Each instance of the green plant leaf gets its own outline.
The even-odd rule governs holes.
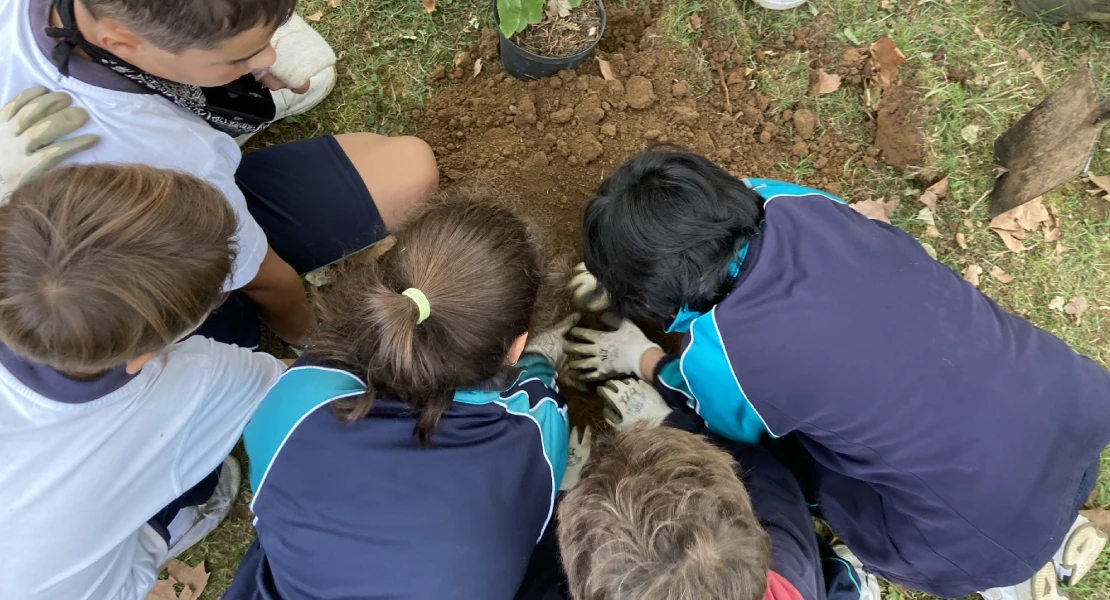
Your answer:
[[[523,19],[523,3],[528,0],[497,0],[497,9],[501,32],[506,38],[510,38],[517,33],[523,30],[526,25]]]
[[[521,30],[531,25],[540,23],[543,19],[544,15],[543,10],[547,0],[522,0],[522,16],[524,23]]]
[[[582,0],[569,0],[569,4],[572,8],[576,8],[580,6],[582,4]]]

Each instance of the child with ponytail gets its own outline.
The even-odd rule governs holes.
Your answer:
[[[562,337],[573,318],[546,334],[532,335],[536,308],[546,277],[545,261],[526,226],[507,210],[467,201],[432,205],[395,234],[395,245],[377,260],[350,265],[318,298],[319,323],[304,357],[274,385],[245,431],[258,540],[245,557],[226,599],[352,598],[509,600],[517,596],[536,545],[550,530],[556,492],[563,481],[568,452],[568,422],[564,401],[554,382]]]

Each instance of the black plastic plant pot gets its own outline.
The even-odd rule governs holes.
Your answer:
[[[596,2],[600,15],[599,31],[593,42],[586,48],[572,55],[564,57],[550,57],[538,55],[523,49],[507,38],[501,32],[496,0],[494,0],[494,17],[500,40],[500,54],[502,66],[505,72],[518,79],[531,80],[549,77],[563,70],[571,70],[579,67],[601,38],[604,33],[606,25],[606,15],[603,0],[583,0]]]

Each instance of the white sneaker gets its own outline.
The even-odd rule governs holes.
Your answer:
[[[317,106],[333,91],[337,81],[336,67],[332,66],[320,72],[311,78],[308,91],[303,94],[296,94],[287,89],[272,91],[271,92],[276,107],[274,122],[288,117],[302,114]],[[255,134],[245,134],[235,138],[238,145],[242,146]]]
[[[1068,600],[1067,596],[1060,593],[1057,586],[1057,579],[1055,567],[1053,562],[1049,562],[1043,567],[1029,580],[1016,585],[1002,588],[993,588],[984,592],[980,592],[980,596],[987,600]]]
[[[170,534],[170,541],[167,553],[159,568],[164,567],[169,560],[182,554],[218,526],[227,515],[238,493],[241,481],[241,470],[236,460],[229,456],[224,460],[217,485],[213,494],[204,505],[183,508],[168,527]]]
[[[1068,586],[1076,585],[1090,570],[1097,562],[1107,544],[1108,538],[1107,534],[1097,529],[1089,520],[1079,515],[1068,532],[1065,542],[1053,558],[1057,575]]]
[[[838,556],[852,567],[859,578],[857,582],[859,586],[860,600],[881,600],[881,588],[877,578],[873,575],[865,571],[861,562],[847,546],[843,544],[838,544],[833,546],[833,550]]]

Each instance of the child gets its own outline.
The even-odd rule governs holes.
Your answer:
[[[534,548],[549,525],[568,454],[568,416],[554,379],[563,335],[574,318],[546,334],[532,337],[535,307],[545,275],[544,260],[525,226],[507,210],[468,202],[451,202],[432,206],[395,234],[396,244],[378,260],[351,264],[319,297],[320,324],[304,356],[267,395],[244,433],[258,537],[240,567],[226,599],[350,598],[508,600],[517,594]]]
[[[275,31],[292,16],[296,0],[13,0],[0,5],[0,98],[7,98],[28,87],[41,84],[68,93],[89,113],[90,123],[78,132],[99,134],[101,142],[71,162],[134,162],[193,173],[217,187],[237,213],[239,254],[226,288],[239,291],[203,330],[205,336],[250,347],[258,342],[257,312],[283,340],[297,345],[312,327],[314,316],[298,276],[377,242],[436,187],[438,174],[431,148],[414,137],[389,138],[369,133],[328,136],[271,147],[243,158],[234,138],[260,131],[276,118],[301,112],[323,99],[334,83],[334,69],[324,69],[302,97],[285,90],[273,95],[250,75],[273,67],[285,53],[290,63],[306,60],[305,27],[291,24],[275,50]]]
[[[238,466],[230,459],[215,473],[236,442],[251,412],[285,367],[277,359],[195,336],[181,342],[222,300],[220,289],[234,261],[235,214],[217,190],[192,176],[135,165],[67,166],[22,184],[0,210],[0,454],[0,563],[0,597],[24,600],[141,599],[154,584],[160,565],[198,540],[224,517],[238,488]]]
[[[854,557],[842,546],[835,550],[814,533],[805,500],[791,472],[759,446],[735,443],[710,435],[709,441],[693,433],[706,433],[693,413],[670,409],[648,385],[641,395],[627,393],[640,382],[620,382],[621,386],[605,390],[617,433],[593,448],[578,487],[568,492],[559,508],[559,541],[574,600],[666,600],[674,598],[717,598],[735,600],[878,600],[880,592],[876,579],[856,570]],[[667,426],[655,428],[661,416]]]
[[[716,435],[747,442],[795,434],[806,453],[819,511],[868,569],[893,582],[948,598],[1020,584],[1028,591],[1031,576],[1052,580],[1053,568],[1073,584],[1095,563],[1106,538],[1076,514],[1095,485],[1100,453],[1110,440],[1110,373],[1055,337],[1008,313],[926,253],[914,239],[896,227],[866,219],[834,196],[795,185],[760,179],[737,180],[702,157],[679,151],[650,151],[633,158],[603,183],[584,216],[585,263],[619,315],[670,321],[669,331],[685,332],[681,358],[667,357],[628,321],[613,332],[578,331],[592,342],[571,349],[588,356],[576,366],[594,369],[593,378],[625,373],[653,379],[670,404],[689,402]]]

